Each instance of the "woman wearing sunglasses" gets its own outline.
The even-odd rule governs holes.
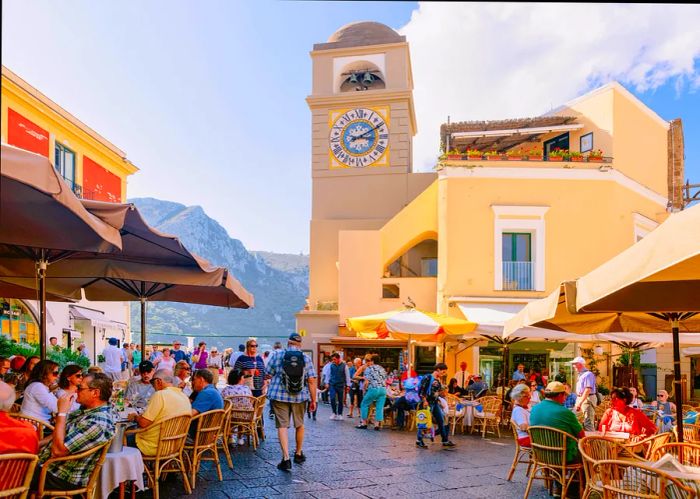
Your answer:
[[[67,394],[77,394],[79,385],[82,381],[83,377],[82,367],[74,364],[65,366],[61,373],[58,382],[58,388],[54,393],[54,395],[57,399]],[[72,412],[80,408],[80,404],[75,399],[70,408],[69,412]]]
[[[23,400],[21,408],[21,413],[35,418],[50,424],[51,414],[57,412],[57,398],[50,392],[49,387],[57,381],[60,373],[58,364],[49,360],[44,360],[37,363],[31,371],[24,394]]]
[[[253,396],[258,397],[263,394],[265,367],[264,360],[257,352],[258,345],[256,339],[249,339],[246,343],[246,349],[244,354],[238,357],[234,365],[234,369],[238,369],[242,371],[244,379],[244,383],[251,389]]]

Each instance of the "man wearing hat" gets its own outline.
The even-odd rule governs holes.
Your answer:
[[[155,370],[154,364],[147,360],[139,363],[138,368],[139,375],[133,377],[128,381],[125,393],[125,398],[133,402],[138,407],[145,407],[155,390],[151,383]]]
[[[311,358],[301,351],[302,337],[297,333],[293,333],[289,336],[287,349],[275,351],[271,356],[266,369],[267,374],[271,376],[267,397],[270,399],[275,418],[282,455],[282,459],[277,468],[283,471],[289,471],[292,467],[289,451],[288,432],[290,421],[293,417],[296,434],[296,449],[294,455],[294,462],[301,465],[306,459],[302,449],[304,436],[304,415],[308,401],[310,413],[316,410],[316,398],[317,376]]]
[[[467,390],[467,394],[471,394],[474,398],[478,398],[484,394],[488,391],[488,387],[482,379],[482,375],[479,373],[475,373],[473,376],[473,383],[468,386]]]
[[[117,338],[112,337],[108,339],[108,344],[103,351],[103,355],[105,359],[105,365],[104,372],[113,380],[118,380],[122,379],[122,362],[126,361],[123,351],[117,347],[118,343]]]
[[[595,374],[586,368],[584,358],[579,356],[575,358],[571,362],[578,373],[575,392],[577,398],[574,410],[576,412],[583,411],[584,415],[584,421],[583,425],[586,431],[595,431],[595,407],[597,404],[597,391],[596,378]]]
[[[172,357],[174,358],[176,363],[182,360],[189,360],[187,353],[180,349],[182,343],[178,340],[173,341],[173,346],[170,352]]]

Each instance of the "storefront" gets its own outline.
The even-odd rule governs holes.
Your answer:
[[[21,300],[0,298],[0,332],[8,338],[21,343],[38,343],[38,328],[34,317],[30,310]]]
[[[407,354],[407,342],[400,340],[376,340],[341,336],[331,338],[330,343],[322,343],[317,345],[317,357],[319,360],[319,365],[322,367],[334,352],[339,352],[344,360],[351,360],[358,357],[362,358],[367,354],[378,354],[380,357],[380,364],[389,371],[399,369]]]

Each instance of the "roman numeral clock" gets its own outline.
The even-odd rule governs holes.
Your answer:
[[[353,109],[333,110],[329,111],[329,165],[331,169],[389,166],[389,107],[358,107]]]

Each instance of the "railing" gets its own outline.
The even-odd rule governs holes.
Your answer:
[[[532,262],[526,261],[503,261],[503,290],[534,290],[534,281],[532,273]]]
[[[73,179],[65,178],[67,177],[62,176],[62,177],[66,183],[70,186],[75,195],[82,199],[83,196],[82,185],[76,183]]]

